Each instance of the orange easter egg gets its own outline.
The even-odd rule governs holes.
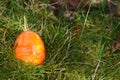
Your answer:
[[[40,37],[34,32],[29,30],[22,32],[17,38],[14,44],[15,54],[16,58],[17,58],[25,62],[37,65],[40,65],[44,62],[46,54],[45,52],[45,48],[44,43]]]

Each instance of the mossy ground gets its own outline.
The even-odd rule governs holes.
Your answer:
[[[86,13],[83,11],[79,9],[76,10],[77,16],[72,20],[71,21],[65,18],[61,17],[57,18],[54,16],[52,11],[47,4],[50,1],[44,0],[39,1],[41,0],[36,1],[32,4],[32,0],[28,0],[28,2],[26,6],[21,2],[21,3],[16,0],[1,0],[0,3],[0,80],[92,80],[119,80],[120,78],[120,51],[112,52],[111,49],[112,44],[116,36],[120,30],[120,18],[116,17],[108,17],[108,12],[105,7],[98,10],[90,10],[88,15],[86,18]],[[36,32],[43,40],[45,44],[46,50],[46,59],[43,65],[39,66],[37,66],[25,63],[15,58],[14,47],[13,49],[14,42],[17,36],[23,31],[24,25],[24,16],[26,16],[28,27],[31,30]],[[43,2],[47,5],[40,7],[42,1]]]

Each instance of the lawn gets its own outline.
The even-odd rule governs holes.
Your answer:
[[[87,13],[80,9],[79,8],[74,12],[76,15],[73,20],[70,20],[61,16],[57,18],[53,15],[53,13],[48,4],[50,0],[30,0],[26,3],[22,3],[22,0],[18,2],[20,0],[0,0],[0,80],[119,80],[120,78],[120,51],[117,51],[113,52],[111,47],[113,42],[120,30],[120,18],[115,16],[111,17],[108,16],[109,13],[107,9],[103,6],[98,10],[94,9],[93,11],[92,9],[88,12]],[[46,59],[42,65],[37,66],[26,63],[17,59],[16,59],[14,50],[13,45],[14,47],[14,42],[17,37],[24,29],[24,17],[25,15],[27,21],[28,29],[33,31],[37,33],[42,39],[44,42],[46,50]]]

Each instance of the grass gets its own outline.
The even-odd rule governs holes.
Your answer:
[[[112,42],[113,42],[117,34],[120,30],[120,21],[119,23],[120,18],[116,17],[112,17],[112,18],[107,17],[108,13],[105,7],[99,10],[91,10],[86,18],[86,13],[78,9],[74,12],[79,14],[71,21],[67,19],[62,17],[56,18],[53,14],[51,9],[46,5],[43,7],[38,6],[42,2],[46,3],[47,5],[48,1],[47,0],[35,1],[33,6],[30,0],[28,0],[27,6],[21,2],[21,3],[16,0],[4,1],[6,0],[1,0],[0,3],[0,80],[39,80],[37,79],[44,80],[119,80],[120,78],[120,51],[112,52],[111,49]],[[28,25],[30,30],[34,31],[39,35],[40,35],[43,40],[45,44],[46,50],[46,59],[43,65],[39,66],[37,66],[25,63],[15,58],[14,47],[13,49],[14,42],[17,36],[22,32],[24,27],[24,15],[26,16],[27,22]],[[86,19],[86,23],[85,24],[85,19]]]

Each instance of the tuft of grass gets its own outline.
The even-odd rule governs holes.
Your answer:
[[[0,12],[1,10],[0,17],[0,80],[34,80],[38,79],[43,80],[118,80],[120,79],[119,74],[120,76],[120,51],[112,52],[111,51],[111,47],[113,40],[114,42],[115,37],[120,30],[120,25],[119,21],[120,19],[117,17],[113,17],[111,18],[107,17],[108,13],[105,9],[107,8],[105,7],[101,9],[103,10],[90,10],[88,15],[86,18],[86,13],[80,9],[76,9],[75,13],[78,13],[75,18],[71,21],[65,18],[62,17],[56,18],[53,14],[47,3],[50,1],[44,0],[35,0],[37,1],[31,0],[24,1],[20,0],[11,0],[7,1],[1,0],[0,3]],[[23,31],[24,23],[24,15],[26,16],[28,27],[31,30],[35,31],[43,40],[45,44],[46,50],[46,59],[43,65],[39,66],[32,65],[27,63],[25,63],[15,58],[14,47],[13,49],[14,42],[17,36]],[[44,4],[44,6],[40,6]]]

